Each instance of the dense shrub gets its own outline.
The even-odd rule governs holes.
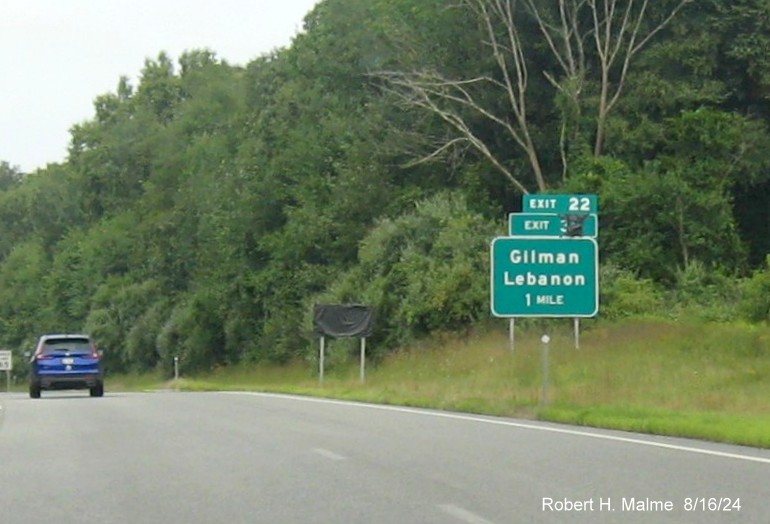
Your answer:
[[[161,299],[149,307],[136,321],[127,333],[125,351],[131,368],[140,371],[148,370],[156,366],[160,358],[157,339],[170,310],[170,302],[166,299]]]
[[[744,280],[741,285],[742,297],[740,304],[740,312],[743,317],[751,321],[758,322],[767,322],[770,318],[770,256],[768,256],[764,267],[755,271],[751,278]]]
[[[469,209],[463,197],[448,191],[416,204],[414,210],[395,219],[386,219],[380,222],[362,242],[359,251],[359,265],[344,275],[325,292],[313,298],[306,306],[308,326],[313,303],[364,303],[375,307],[377,315],[376,341],[379,347],[390,348],[432,331],[461,329],[489,314],[489,242],[495,234],[495,225]]]
[[[223,364],[224,330],[221,317],[222,305],[214,294],[203,290],[189,295],[178,302],[161,329],[156,342],[162,368],[168,375],[172,368],[174,357],[179,357],[180,368],[188,372],[208,370],[217,365]]]
[[[638,315],[651,315],[658,314],[661,310],[663,299],[661,292],[652,280],[639,278],[629,271],[618,267],[610,263],[603,263],[600,268],[600,318],[614,319]]]
[[[127,342],[128,334],[137,329],[139,321],[158,298],[160,293],[159,283],[151,279],[140,283],[131,282],[127,277],[111,277],[98,287],[93,297],[85,328],[96,340],[105,351],[105,361],[112,371],[123,371],[133,367],[141,367],[130,351],[137,351],[136,347],[130,347]],[[154,356],[151,361],[146,362],[143,367],[147,367],[154,360]],[[145,348],[146,356],[152,355]]]
[[[699,261],[694,260],[687,267],[677,271],[674,289],[669,293],[670,309],[676,313],[711,321],[727,321],[734,320],[737,316],[737,305],[740,299],[740,287],[738,281],[733,277],[727,275],[718,269],[708,267]]]

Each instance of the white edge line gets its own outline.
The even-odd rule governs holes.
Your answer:
[[[439,505],[438,508],[455,518],[469,524],[491,524],[493,523],[461,507],[450,504],[445,504],[443,505]]]
[[[331,399],[283,394],[255,392],[222,391],[218,393],[268,397],[308,402],[312,402],[375,409],[464,421],[477,422],[501,426],[571,435],[635,444],[706,455],[710,456],[770,464],[770,458],[752,456],[693,447],[657,442],[635,438],[604,434],[590,431],[544,426],[520,422],[447,412],[440,412],[423,409]]]

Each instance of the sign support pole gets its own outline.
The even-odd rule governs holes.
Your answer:
[[[325,341],[325,337],[321,335],[320,340],[319,365],[319,383],[323,384],[324,378],[324,359]]]
[[[550,338],[546,333],[541,337],[542,347],[542,382],[541,407],[546,407],[548,403],[549,375],[549,348]]]
[[[179,391],[179,357],[175,355],[173,359],[174,363],[174,389],[175,391]]]
[[[514,353],[515,345],[515,317],[511,317],[509,321],[509,348],[512,355]]]
[[[579,318],[575,317],[574,320],[574,333],[575,349],[578,350],[580,349],[580,322]]]
[[[363,384],[365,381],[365,372],[366,338],[362,336],[360,344],[360,380]]]

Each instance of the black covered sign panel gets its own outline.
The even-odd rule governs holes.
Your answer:
[[[351,304],[347,305],[316,305],[314,309],[314,332],[319,335],[335,337],[368,337],[371,333],[373,328],[374,312],[372,307],[358,304]]]

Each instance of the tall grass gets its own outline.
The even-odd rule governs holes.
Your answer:
[[[510,351],[504,328],[481,329],[463,336],[443,334],[393,353],[375,367],[369,366],[365,383],[360,383],[356,355],[327,372],[323,385],[318,382],[316,367],[305,362],[283,367],[230,368],[187,379],[183,386],[193,389],[246,389],[297,393],[506,416],[523,417],[770,447],[770,327],[754,325],[635,319],[608,324],[594,323],[581,335],[580,349],[575,349],[569,322],[551,323],[549,347],[547,405],[543,397],[542,330],[532,327],[517,332],[515,350]],[[345,361],[337,355],[335,362]]]

